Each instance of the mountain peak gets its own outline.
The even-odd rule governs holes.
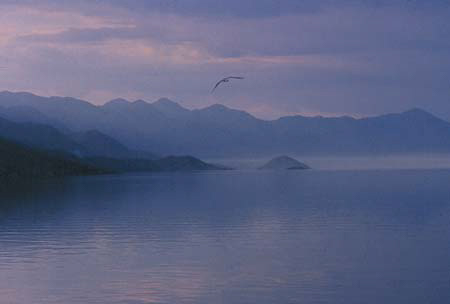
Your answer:
[[[39,96],[29,92],[14,92],[6,90],[0,92],[0,95],[10,96],[14,96],[31,97],[41,97]]]
[[[412,109],[405,111],[400,114],[405,115],[406,115],[414,117],[423,118],[431,118],[438,119],[437,117],[430,113],[420,108],[412,108]]]
[[[137,105],[149,105],[149,103],[141,99],[139,99],[134,101],[133,100],[132,104]]]
[[[194,111],[201,115],[206,115],[209,119],[220,120],[226,120],[230,119],[241,120],[246,120],[248,119],[253,121],[258,120],[246,111],[233,109],[221,104],[214,104],[207,107]]]
[[[205,110],[222,111],[224,111],[233,110],[221,104],[214,104],[209,106],[203,109]]]
[[[156,108],[156,109],[165,114],[170,115],[177,115],[184,114],[190,111],[179,104],[167,98],[161,98],[151,104]]]
[[[161,98],[156,101],[152,103],[152,105],[158,108],[160,108],[185,109],[178,103],[167,98]]]
[[[430,113],[420,108],[416,107],[415,107],[413,108],[412,108],[403,112],[403,114],[424,114],[431,115]]]
[[[111,106],[124,105],[128,105],[130,102],[128,100],[121,98],[118,98],[114,99],[104,104],[104,106]]]
[[[232,113],[236,115],[240,115],[242,116],[254,118],[252,115],[247,112],[243,110],[239,110],[231,108],[228,107],[222,104],[214,104],[199,110],[208,113]]]
[[[178,103],[171,100],[167,98],[163,97],[164,98],[160,98],[154,102],[152,103],[155,105],[175,105],[179,106],[179,104]]]

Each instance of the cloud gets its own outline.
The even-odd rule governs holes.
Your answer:
[[[219,102],[262,113],[267,116],[283,113],[330,113],[371,114],[403,110],[410,107],[422,107],[450,118],[450,106],[447,99],[450,94],[450,43],[446,37],[450,36],[450,7],[443,1],[319,1],[240,1],[217,1],[207,6],[204,1],[29,1],[4,1],[0,6],[0,65],[9,67],[0,71],[0,89],[24,90],[53,95],[70,95],[83,98],[92,98],[100,104],[107,95],[149,99],[165,96],[173,98],[193,107]],[[229,74],[246,75],[246,80],[209,96],[210,86],[216,79]]]

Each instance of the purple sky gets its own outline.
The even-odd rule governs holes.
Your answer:
[[[259,117],[271,118],[294,113],[332,115],[371,115],[420,107],[450,120],[450,1],[420,1],[416,0],[392,1],[241,0],[213,1],[208,0],[100,1],[7,1],[0,2],[0,67],[0,90],[27,91],[43,95],[60,95],[77,97],[99,104],[116,97],[151,100],[167,96],[187,107],[199,107],[216,103],[247,110]],[[245,80],[228,83],[210,95],[214,81],[229,75],[245,76]]]

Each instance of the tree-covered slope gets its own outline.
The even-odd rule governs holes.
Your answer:
[[[39,150],[33,149],[2,138],[0,138],[0,180],[10,180],[26,178],[38,178],[55,177],[73,175],[87,175],[107,173],[110,170],[100,169],[91,165],[82,163],[75,159],[66,158],[61,155],[55,155]]]

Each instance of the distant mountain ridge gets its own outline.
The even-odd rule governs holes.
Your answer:
[[[79,157],[90,157],[101,156],[121,159],[124,158],[139,158],[154,159],[158,156],[149,152],[133,151],[114,139],[96,130],[91,130],[75,133],[64,133],[53,126],[30,122],[13,122],[0,117],[0,137],[23,144],[32,148],[49,151],[61,152],[73,155]]]
[[[207,163],[191,156],[169,156],[153,160],[145,159],[117,159],[100,157],[92,158],[88,158],[84,160],[87,164],[106,170],[112,170],[119,173],[124,172],[161,172],[190,171],[224,170],[228,170],[230,168]]]
[[[0,190],[4,185],[8,186],[10,182],[18,182],[24,180],[39,180],[43,178],[62,177],[66,176],[106,174],[122,173],[139,171],[146,172],[175,171],[220,170],[224,170],[226,168],[209,164],[190,156],[172,156],[161,158],[156,160],[142,159],[120,159],[100,157],[81,158],[65,153],[38,149],[9,140],[0,137]]]
[[[228,108],[222,105],[214,105],[201,109],[190,110],[168,99],[164,98],[152,103],[141,100],[131,102],[124,99],[113,100],[101,106],[96,106],[85,101],[67,97],[42,97],[27,93],[0,92],[0,107],[4,109],[15,106],[30,107],[42,114],[56,128],[61,129],[61,126],[79,133],[95,129],[134,150],[148,150],[162,155],[175,154],[188,154],[203,157],[248,156],[263,156],[279,154],[381,154],[430,152],[443,153],[450,152],[450,123],[420,109],[414,109],[404,112],[364,118],[340,117],[327,118],[323,117],[288,116],[269,121],[256,118],[247,112]]]

